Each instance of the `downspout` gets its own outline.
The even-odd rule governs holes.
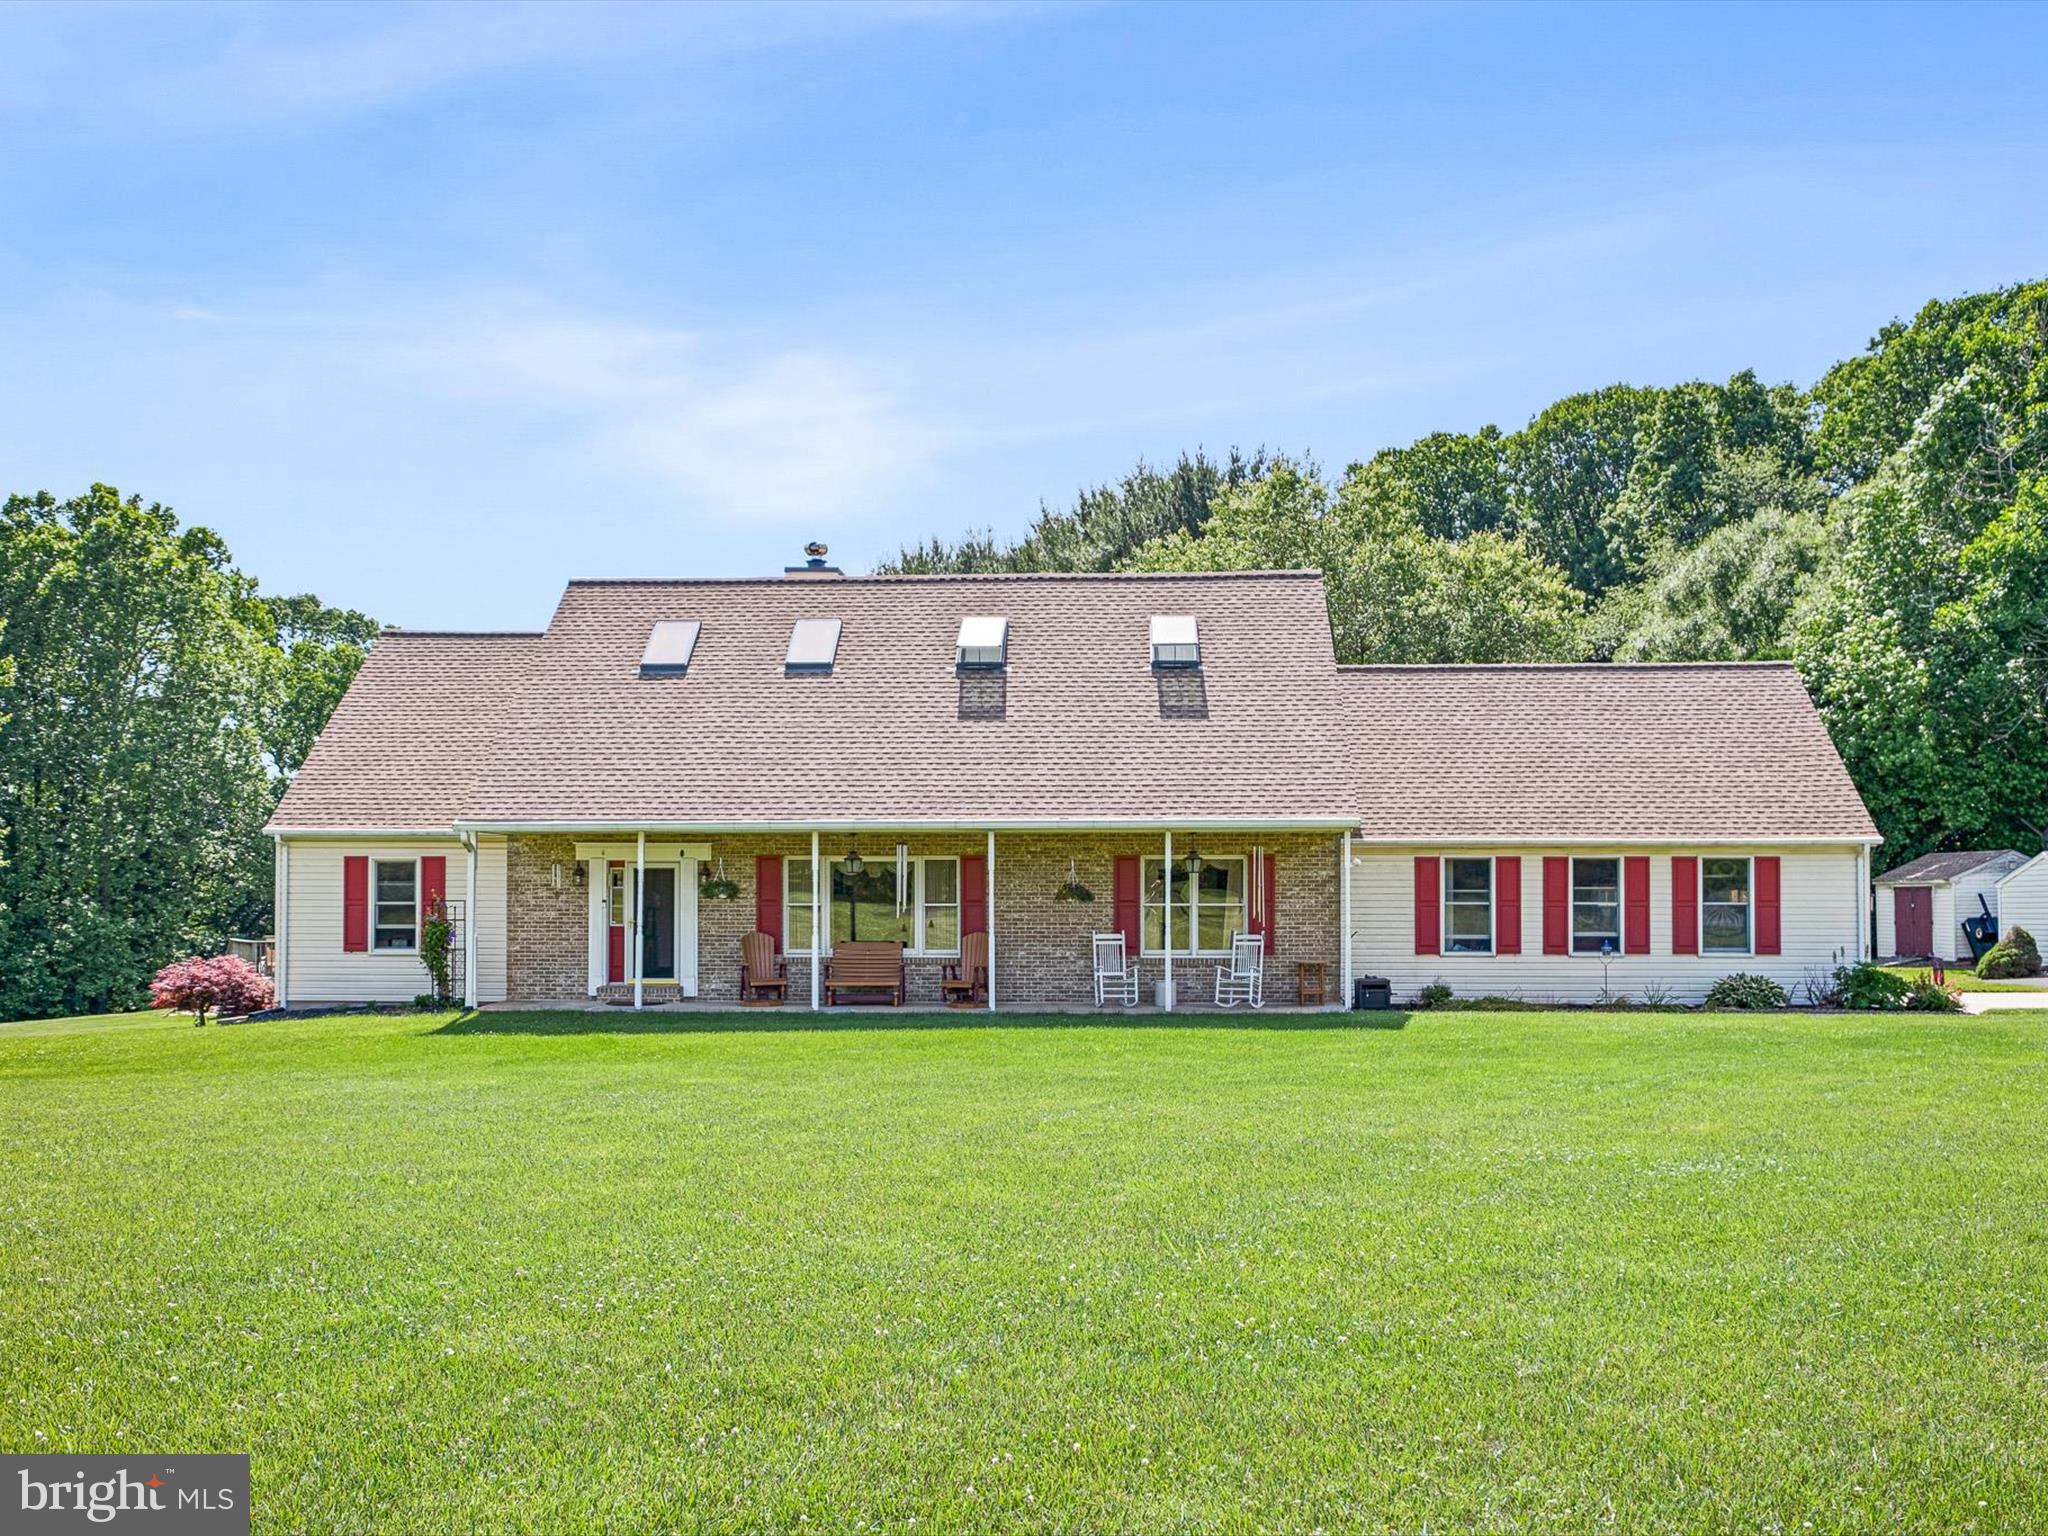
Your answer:
[[[820,944],[820,931],[825,919],[825,906],[820,889],[820,834],[814,830],[811,835],[810,857],[812,908],[812,939],[810,947],[810,978],[811,1010],[818,1011],[821,1005]]]
[[[1340,1007],[1347,1010],[1352,1007],[1354,991],[1353,925],[1352,914],[1352,835],[1348,829],[1340,837],[1340,926],[1341,930],[1340,975],[1341,988]]]
[[[986,981],[986,998],[988,1011],[992,1013],[996,1010],[996,964],[997,950],[995,897],[996,881],[996,834],[991,828],[987,834],[985,868],[985,893],[984,908],[986,913],[988,965]],[[967,979],[971,988],[971,975]]]
[[[629,941],[632,947],[633,963],[633,1007],[637,1010],[642,1009],[644,957],[641,936],[644,895],[645,855],[646,836],[644,829],[637,833],[636,879]]]
[[[464,970],[465,974],[464,1007],[473,1011],[477,1008],[479,992],[477,977],[477,929],[478,851],[476,834],[464,833],[463,840],[467,856],[467,886],[464,925]]]
[[[281,833],[276,836],[276,857],[274,863],[274,911],[276,935],[275,954],[274,1001],[278,1008],[288,1007],[289,943],[289,843]]]

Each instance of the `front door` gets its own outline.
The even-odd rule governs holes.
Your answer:
[[[677,869],[673,866],[648,867],[645,873],[645,909],[641,935],[642,951],[642,978],[649,980],[677,980],[676,917]]]
[[[1906,957],[1932,956],[1932,890],[1925,887],[1903,887],[1894,887],[1895,905],[1895,945],[1898,955]]]

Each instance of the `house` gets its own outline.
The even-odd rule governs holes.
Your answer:
[[[2000,933],[1999,889],[2001,881],[2027,863],[2027,856],[2015,850],[1941,852],[1923,855],[1876,878],[1875,928],[1877,953],[1884,957],[1929,958],[1968,963],[1974,957],[1961,924],[1972,917],[1987,915]]]
[[[454,919],[459,990],[470,1003],[740,998],[742,941],[760,932],[784,958],[791,1004],[824,1002],[814,965],[854,939],[900,942],[909,1001],[935,1004],[969,934],[989,948],[987,1007],[1063,1009],[1092,1003],[1091,933],[1123,932],[1148,1002],[1199,1003],[1235,932],[1260,935],[1272,1002],[1293,1002],[1299,965],[1323,967],[1333,1002],[1363,973],[1390,976],[1401,994],[1440,978],[1462,992],[1578,1001],[1647,990],[1693,1000],[1729,971],[1764,971],[1787,983],[1865,951],[1869,857],[1878,837],[1795,674],[1785,665],[1339,668],[1316,572],[846,577],[816,559],[776,579],[572,581],[544,634],[388,633],[379,641],[275,813],[279,992],[285,1004],[409,1000],[427,985],[418,945],[437,901]]]

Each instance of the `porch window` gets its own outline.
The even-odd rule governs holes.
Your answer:
[[[627,920],[627,894],[626,871],[622,865],[608,868],[609,924],[613,927],[625,927]]]
[[[1243,856],[1202,857],[1198,873],[1191,878],[1183,859],[1177,856],[1170,869],[1171,890],[1164,882],[1162,857],[1152,856],[1141,860],[1141,953],[1151,957],[1165,954],[1165,917],[1170,903],[1173,919],[1173,955],[1229,955],[1233,936],[1247,929],[1247,861]]]
[[[950,956],[959,953],[959,865],[956,856],[910,858],[907,864],[907,882],[899,912],[897,870],[894,858],[864,858],[857,874],[846,859],[823,861],[828,880],[826,954],[837,944],[850,941],[894,941],[912,955]],[[785,858],[785,942],[792,953],[808,950],[814,914],[808,858]]]
[[[374,910],[372,948],[381,951],[409,951],[417,949],[418,927],[418,894],[417,861],[407,860],[373,860]]]
[[[1701,859],[1701,944],[1704,953],[1748,954],[1751,949],[1751,860],[1746,857],[1715,857]]]
[[[1493,951],[1492,924],[1492,886],[1493,862],[1491,858],[1446,858],[1444,887],[1445,919],[1445,952],[1487,954]]]
[[[1621,952],[1621,861],[1617,858],[1573,858],[1571,862],[1571,947],[1574,954],[1599,954],[1606,947],[1618,956]]]

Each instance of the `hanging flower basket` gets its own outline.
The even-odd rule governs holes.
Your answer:
[[[726,877],[722,857],[717,864],[715,874],[702,880],[699,889],[702,899],[713,901],[728,901],[736,899],[739,893],[738,883]]]
[[[1093,903],[1095,894],[1087,887],[1076,880],[1069,880],[1058,886],[1055,892],[1055,900],[1063,902]]]

